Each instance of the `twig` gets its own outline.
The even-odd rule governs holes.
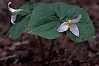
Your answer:
[[[59,60],[54,60],[49,63],[55,63],[59,62],[68,61],[65,59],[57,59]]]
[[[53,39],[51,44],[49,53],[48,58],[48,62],[47,66],[49,66],[51,58],[52,54],[51,56],[52,52],[52,50],[54,46],[54,40],[56,39]]]
[[[14,58],[18,55],[10,55],[12,56],[8,56],[0,59],[0,61],[8,60],[10,58]]]
[[[8,47],[7,45],[6,49],[13,50],[15,50],[16,47],[21,45],[25,45],[28,44],[28,41],[24,41],[22,42],[15,42],[12,46]]]

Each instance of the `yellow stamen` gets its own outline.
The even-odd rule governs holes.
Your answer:
[[[72,23],[71,21],[69,24],[68,22],[69,29]]]

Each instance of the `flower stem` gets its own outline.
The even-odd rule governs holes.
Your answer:
[[[41,38],[42,37],[38,36],[40,42],[42,55],[42,60],[45,61],[45,57],[44,50]],[[45,65],[45,63],[42,64]]]
[[[31,0],[29,1],[30,5],[33,5],[33,0]]]
[[[52,50],[54,46],[54,43],[55,39],[53,39],[51,44],[49,53],[48,58],[48,65],[47,66],[51,65],[50,64],[50,62],[52,55]]]

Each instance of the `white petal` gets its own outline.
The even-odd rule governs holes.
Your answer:
[[[18,11],[17,10],[9,7],[9,5],[13,2],[9,2],[8,5],[9,10],[12,12]]]
[[[11,18],[11,23],[15,24],[14,21],[16,20],[16,16],[18,15],[12,15]]]
[[[68,23],[69,23],[73,21],[69,20]]]
[[[70,27],[70,31],[75,35],[78,37],[79,37],[79,30],[76,24],[72,24]]]
[[[59,32],[63,32],[68,30],[69,26],[68,27],[68,22],[65,22],[61,24],[57,31]]]
[[[79,22],[79,21],[81,18],[81,13],[78,18],[71,20],[74,24],[75,23]]]

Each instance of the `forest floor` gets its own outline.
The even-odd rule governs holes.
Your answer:
[[[94,26],[96,34],[96,38],[94,39],[90,39],[86,41],[82,42],[80,42],[76,43],[71,40],[66,34],[62,34],[59,38],[55,40],[53,49],[52,50],[52,55],[50,61],[50,66],[99,66],[99,0],[37,0],[46,3],[50,3],[59,1],[63,2],[76,6],[83,8],[88,11],[89,14]],[[44,57],[42,54],[40,42],[38,39],[38,37],[34,35],[28,34],[24,32],[19,38],[14,41],[8,36],[5,36],[8,32],[9,29],[12,25],[10,21],[11,13],[8,9],[7,7],[7,3],[12,0],[0,0],[0,66],[40,66],[48,63],[48,56],[50,48],[51,42],[53,40],[44,39],[46,38],[41,38],[44,50]],[[29,0],[13,0],[13,7],[17,5],[22,6],[20,5],[24,4]]]

